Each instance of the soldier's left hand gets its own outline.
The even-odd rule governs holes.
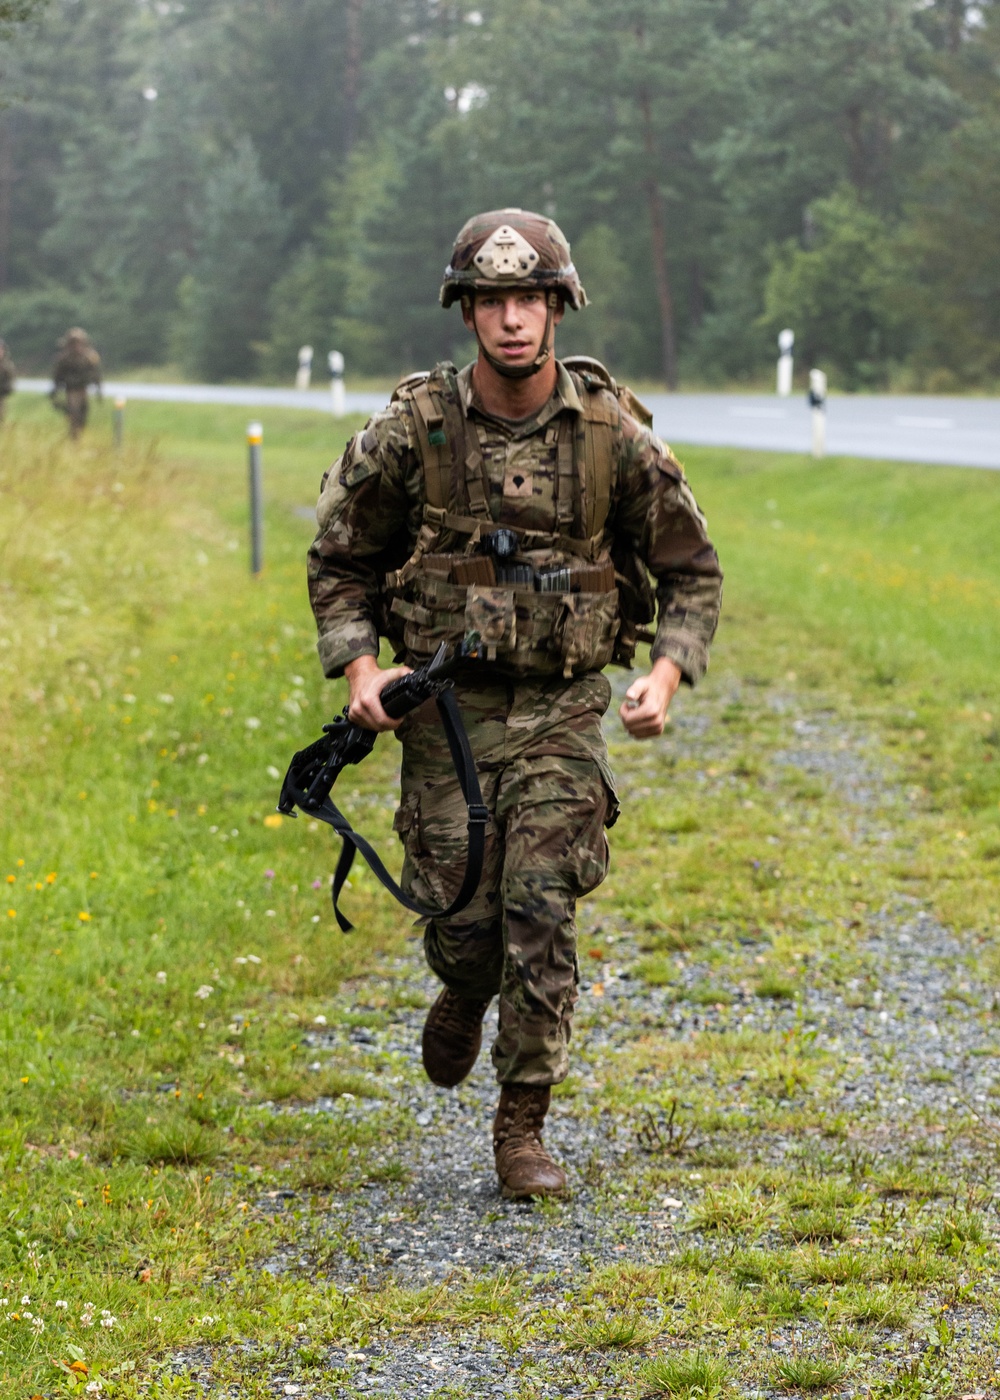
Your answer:
[[[638,739],[654,737],[662,734],[666,721],[668,707],[680,683],[682,672],[670,658],[662,657],[655,661],[649,674],[639,678],[630,686],[619,712],[623,725],[629,734]]]

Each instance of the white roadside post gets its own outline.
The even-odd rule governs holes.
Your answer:
[[[263,434],[261,422],[251,422],[247,429],[250,522],[251,571],[254,576],[259,575],[263,566],[262,476],[262,442]]]
[[[816,459],[822,459],[826,453],[826,407],[828,383],[826,374],[822,370],[814,369],[810,371],[808,402],[811,409],[812,431],[812,456]]]
[[[332,412],[334,417],[343,417],[346,413],[344,380],[345,362],[343,354],[337,351],[331,351],[328,355],[328,362],[330,377]]]
[[[785,329],[779,333],[778,340],[780,354],[777,364],[777,395],[781,397],[789,397],[792,391],[793,383],[793,350],[795,338],[793,330]]]
[[[295,382],[295,386],[298,391],[307,391],[310,386],[313,355],[313,346],[303,345],[298,352],[298,367]]]

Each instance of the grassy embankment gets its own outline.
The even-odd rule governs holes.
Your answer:
[[[148,1358],[184,1341],[247,1338],[288,1346],[305,1318],[313,1339],[362,1335],[375,1324],[410,1326],[454,1306],[466,1317],[517,1314],[517,1295],[457,1288],[449,1302],[400,1294],[343,1296],[323,1277],[277,1280],[253,1267],[295,1223],[256,1208],[268,1188],[350,1192],[366,1179],[366,1145],[406,1130],[387,1087],[384,1113],[366,1126],[258,1107],[381,1088],[349,1061],[314,1072],[300,1037],[336,990],[404,947],[409,923],[364,873],[355,878],[350,910],[365,933],[342,939],[333,926],[325,886],[335,855],[327,831],[272,818],[277,770],[343,701],[319,676],[301,566],[310,527],[294,510],[313,502],[320,473],[345,436],[317,415],[266,413],[267,573],[255,582],[246,576],[243,411],[130,404],[127,448],[112,453],[105,409],[78,450],[63,445],[47,405],[21,401],[0,442],[0,880],[6,880],[0,973],[3,1061],[0,1371],[5,1395],[75,1387],[100,1374],[117,1395],[131,1396]],[[956,927],[978,932],[984,959],[997,958],[1000,756],[996,677],[1000,572],[994,528],[1000,477],[983,473],[700,449],[683,454],[727,566],[727,608],[705,700],[740,679],[744,697],[721,712],[734,757],[719,782],[696,786],[671,748],[620,746],[616,758],[633,796],[614,835],[614,875],[594,901],[644,933],[646,977],[668,982],[675,949],[703,948],[723,966],[734,935],[756,939],[761,992],[795,995],[805,951],[842,945],[848,963],[864,916],[894,886],[916,894]],[[873,729],[909,792],[911,816],[892,859],[834,863],[839,831],[834,798],[801,782],[787,795],[811,816],[774,869],[750,858],[778,821],[766,798],[768,756],[781,741],[777,720],[753,707],[753,691],[776,680]],[[389,849],[395,746],[386,740],[343,792],[364,828]],[[945,1238],[936,1267],[903,1282],[912,1303],[982,1276],[995,1260],[989,1244]],[[746,1046],[746,1064],[809,1077],[795,1045]],[[747,1199],[754,1188],[723,1166],[710,1184]],[[763,1090],[747,1121],[773,1124],[781,1113]],[[650,881],[669,834],[674,879]],[[816,1126],[804,1110],[784,1116],[790,1133]],[[358,1010],[360,1020],[392,1010],[384,1003]],[[667,761],[674,801],[662,800]]]

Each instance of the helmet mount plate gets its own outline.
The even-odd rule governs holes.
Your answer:
[[[502,225],[486,240],[473,260],[481,276],[491,279],[517,279],[531,273],[539,261],[539,254],[523,235],[509,225]]]

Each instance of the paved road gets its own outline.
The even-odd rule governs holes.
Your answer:
[[[905,396],[832,397],[828,411],[828,449],[830,454],[1000,469],[1000,399],[983,399]],[[810,414],[802,397],[782,401],[773,396],[717,394],[648,395],[657,431],[674,445],[693,444],[806,452],[810,443]],[[172,402],[230,404],[258,411],[268,407],[305,408],[329,413],[331,400],[325,388],[307,391],[241,386],[174,385],[107,382],[105,396]],[[348,411],[370,413],[385,405],[385,395],[377,393],[347,393]],[[27,391],[46,391],[50,381],[20,379],[17,387]]]

